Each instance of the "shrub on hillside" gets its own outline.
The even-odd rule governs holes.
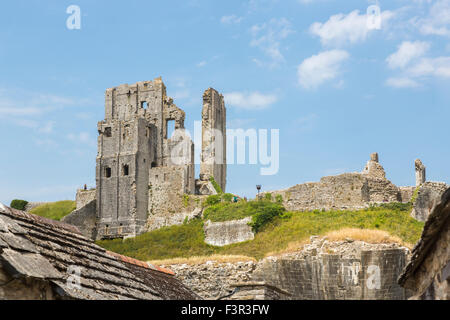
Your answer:
[[[225,202],[232,202],[232,201],[234,197],[234,195],[230,193],[225,193],[224,195],[223,193],[222,200]]]
[[[223,191],[219,185],[215,180],[214,177],[210,177],[210,181],[218,194],[222,194],[223,192]]]
[[[221,196],[219,195],[212,195],[208,196],[205,202],[206,207],[207,206],[211,206],[217,204],[221,202]]]
[[[28,201],[24,200],[15,199],[11,201],[10,207],[18,210],[25,211],[26,206],[28,203]]]
[[[258,212],[252,216],[252,221],[250,224],[252,228],[255,233],[260,231],[263,227],[265,225],[276,217],[281,216],[286,210],[284,207],[276,203],[269,202],[265,202],[264,206],[260,207]]]

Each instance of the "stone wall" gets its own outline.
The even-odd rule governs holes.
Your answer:
[[[233,294],[236,283],[244,284],[254,282],[263,283],[282,290],[290,294],[282,298],[295,300],[306,299],[378,299],[402,300],[406,298],[405,290],[397,284],[397,279],[406,263],[409,250],[394,244],[369,244],[359,241],[344,241],[332,242],[315,237],[311,244],[305,246],[302,251],[273,257],[268,257],[258,262],[219,263],[212,261],[206,263],[194,265],[170,265],[164,266],[174,271],[179,279],[196,293],[205,299],[215,299]]]
[[[243,283],[239,283],[235,285],[235,290],[233,294],[229,297],[224,298],[223,300],[288,300],[291,296],[289,293],[276,287],[269,285],[264,282],[255,282],[251,282]]]
[[[319,209],[331,210],[360,209],[368,207],[371,203],[394,202],[401,201],[401,195],[399,189],[388,180],[370,177],[369,175],[358,173],[348,173],[340,175],[321,178],[320,182],[300,184],[284,190],[276,191],[271,192],[273,196],[281,195],[283,199],[283,203],[287,210],[294,211],[307,211]]]
[[[96,200],[94,199],[81,208],[74,211],[68,215],[62,218],[61,221],[72,225],[76,226],[85,237],[95,240],[96,238],[96,223],[97,219],[96,210]]]
[[[417,198],[413,205],[413,209],[411,213],[411,216],[420,221],[426,221],[432,209],[436,203],[440,199],[443,194],[450,186],[445,183],[439,182],[426,182],[419,187]]]
[[[222,222],[212,222],[209,220],[204,224],[205,242],[210,245],[217,246],[223,246],[235,243],[237,243],[255,239],[254,238],[254,234],[251,227],[249,224],[252,220],[251,216],[240,220],[234,220]]]
[[[96,188],[88,190],[81,189],[77,190],[76,197],[76,208],[77,210],[80,209],[86,205],[90,202],[96,199]]]
[[[176,264],[164,266],[176,273],[176,277],[179,279],[189,288],[204,299],[211,300],[215,300],[230,295],[234,291],[236,283],[243,283],[251,281],[251,275],[257,264],[252,261],[246,261],[230,263],[221,263],[214,261],[209,261],[205,263],[192,265],[184,264]]]

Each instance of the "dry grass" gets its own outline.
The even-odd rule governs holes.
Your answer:
[[[392,235],[386,231],[378,230],[361,229],[353,228],[345,228],[343,229],[337,230],[329,232],[326,235],[329,241],[340,241],[348,239],[363,241],[367,243],[380,244],[398,243],[399,245],[406,246],[411,244],[406,243],[396,236]]]
[[[407,248],[412,249],[413,245],[409,243],[403,241],[398,237],[392,235],[385,231],[380,230],[376,230],[352,228],[345,228],[329,232],[321,237],[327,237],[327,240],[332,241],[341,241],[345,240],[350,239],[357,241],[362,241],[367,243],[376,244],[385,244],[396,243]],[[310,239],[303,239],[305,240],[290,242],[285,249],[279,251],[266,253],[265,257],[274,256],[279,256],[285,254],[294,253],[302,250],[305,245],[310,243]]]
[[[158,266],[165,265],[180,264],[197,265],[206,263],[208,261],[213,261],[219,263],[249,262],[247,261],[251,261],[256,262],[256,259],[254,258],[241,255],[219,255],[215,255],[207,256],[197,256],[186,258],[182,258],[184,257],[169,259],[147,261],[150,263]]]

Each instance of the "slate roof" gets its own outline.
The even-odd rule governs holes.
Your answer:
[[[0,203],[0,262],[4,270],[12,276],[19,278],[33,278],[51,282],[56,297],[66,299],[112,300],[123,299],[169,300],[181,299],[186,300],[199,299],[199,297],[181,283],[170,270],[163,269],[144,262],[107,251],[82,235],[76,227],[60,222],[48,219],[6,207]],[[74,288],[67,280],[70,276],[71,266],[81,267],[81,289]]]
[[[449,224],[448,222],[450,218],[450,189],[445,191],[440,200],[433,209],[425,223],[421,238],[412,251],[412,256],[410,261],[399,278],[398,283],[402,286],[407,286],[408,279],[412,276],[426,258],[434,243],[435,243],[441,232],[445,232],[444,228],[448,228]]]

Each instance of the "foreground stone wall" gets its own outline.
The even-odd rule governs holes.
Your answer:
[[[217,246],[225,246],[230,244],[242,242],[254,239],[254,234],[251,227],[249,224],[252,220],[251,216],[240,220],[235,220],[223,222],[212,222],[209,220],[204,224],[205,242],[210,245]]]
[[[445,183],[439,182],[426,182],[419,187],[416,201],[414,202],[413,209],[411,213],[411,216],[420,221],[426,221],[432,209],[436,203],[440,199],[443,194],[450,186]]]
[[[189,288],[204,299],[211,300],[215,300],[230,295],[234,291],[236,283],[243,283],[251,281],[251,276],[256,266],[256,262],[250,261],[246,261],[230,263],[221,263],[214,261],[209,261],[205,263],[191,265],[185,264],[175,264],[162,266],[168,268],[176,273],[176,277],[179,279]]]
[[[330,242],[325,239],[316,238],[310,245],[306,245],[301,251],[274,257],[268,257],[258,262],[217,263],[213,261],[195,265],[169,265],[165,266],[174,271],[181,281],[195,292],[205,299],[214,299],[231,295],[238,284],[242,287],[246,282],[251,286],[252,282],[263,283],[288,293],[281,299],[291,299],[295,300],[308,299],[321,300],[338,299],[377,299],[401,300],[406,298],[406,291],[397,284],[397,279],[405,265],[409,253],[408,249],[399,246],[395,244],[369,244],[358,241],[348,241]],[[260,287],[258,292],[262,292]]]

